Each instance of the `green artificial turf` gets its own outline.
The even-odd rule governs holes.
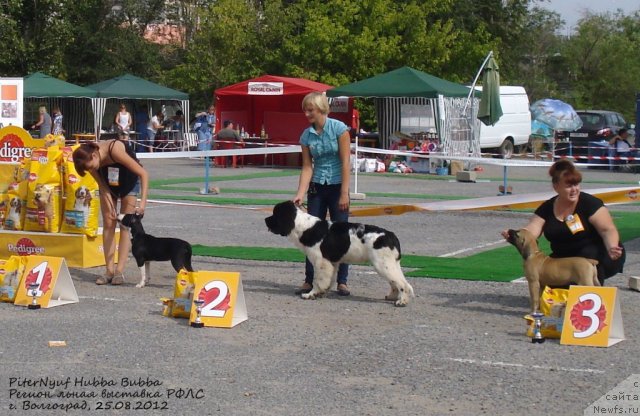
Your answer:
[[[403,255],[401,263],[404,269],[415,269],[407,272],[405,276],[416,277],[426,277],[450,279],[507,282],[519,278],[522,274],[522,259],[514,247],[508,246],[486,251],[462,258],[448,258],[414,255]],[[304,262],[304,256],[300,251],[294,248],[279,248],[235,246],[211,246],[195,245],[192,250],[194,255],[246,260],[269,261]],[[615,223],[619,230],[623,242],[640,237],[640,213],[630,212],[611,212]],[[549,243],[542,237],[539,242],[541,250],[546,253],[550,252]]]

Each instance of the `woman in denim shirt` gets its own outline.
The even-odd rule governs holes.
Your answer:
[[[329,104],[325,94],[318,92],[314,92],[305,96],[302,102],[302,108],[308,121],[311,125],[303,132],[300,138],[300,143],[302,150],[302,166],[297,193],[292,202],[300,205],[307,194],[308,213],[324,220],[328,211],[333,222],[347,222],[350,202],[349,197],[350,169],[350,139],[348,126],[342,122],[328,117],[329,109]],[[338,285],[337,290],[339,295],[346,296],[350,294],[347,284],[348,264],[340,264],[337,278]],[[313,266],[307,258],[305,272],[305,283],[295,292],[298,294],[311,292],[314,273]]]

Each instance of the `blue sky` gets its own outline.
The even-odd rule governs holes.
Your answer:
[[[556,12],[560,14],[562,19],[565,20],[565,29],[575,26],[578,20],[583,16],[585,11],[589,11],[595,13],[608,12],[606,11],[614,12],[618,9],[622,9],[627,14],[631,14],[635,11],[640,10],[640,0],[549,0],[551,1],[537,3],[538,5],[545,8]]]

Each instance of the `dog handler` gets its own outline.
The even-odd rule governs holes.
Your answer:
[[[123,141],[115,139],[103,141],[84,143],[73,152],[74,165],[79,175],[84,176],[87,171],[95,178],[99,186],[101,208],[103,219],[103,241],[106,266],[106,274],[96,279],[96,284],[101,285],[109,283],[113,285],[120,285],[125,282],[123,273],[129,253],[131,242],[128,230],[123,226],[120,230],[120,237],[118,245],[118,259],[116,267],[114,260],[116,248],[115,233],[117,222],[117,204],[120,199],[120,214],[135,213],[144,214],[148,192],[148,173],[138,161],[131,147]],[[140,205],[136,207],[138,194],[140,197]]]
[[[564,159],[556,162],[549,169],[553,187],[557,195],[541,204],[525,227],[537,238],[543,233],[550,243],[552,252],[551,257],[559,258],[570,257],[582,257],[598,260],[598,278],[602,286],[606,279],[622,271],[626,256],[624,248],[620,242],[618,231],[608,210],[600,199],[579,190],[582,176],[571,161]],[[506,229],[502,234],[505,239],[509,237]]]
[[[328,209],[332,222],[347,222],[350,202],[349,197],[350,169],[350,139],[348,126],[342,122],[328,117],[330,107],[326,96],[319,92],[313,92],[306,95],[302,102],[302,109],[311,126],[304,130],[300,138],[300,143],[302,150],[302,166],[297,193],[292,201],[298,205],[302,203],[306,193],[309,214],[324,219]],[[348,296],[350,292],[347,285],[348,269],[348,264],[340,264],[337,276],[337,291],[339,295]],[[309,293],[313,287],[314,270],[310,261],[306,259],[304,284],[297,290],[296,294]]]

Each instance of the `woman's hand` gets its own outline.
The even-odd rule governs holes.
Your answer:
[[[136,213],[134,214],[141,216],[139,217],[144,217],[145,209],[145,207],[141,205],[140,207],[136,207],[134,212]]]
[[[619,246],[613,246],[615,247],[611,247],[608,249],[608,253],[609,257],[613,260],[617,260],[621,257],[623,252],[623,248]]]
[[[341,193],[339,200],[339,209],[343,211],[349,211],[350,202],[349,198],[349,194],[348,192],[346,193]]]

